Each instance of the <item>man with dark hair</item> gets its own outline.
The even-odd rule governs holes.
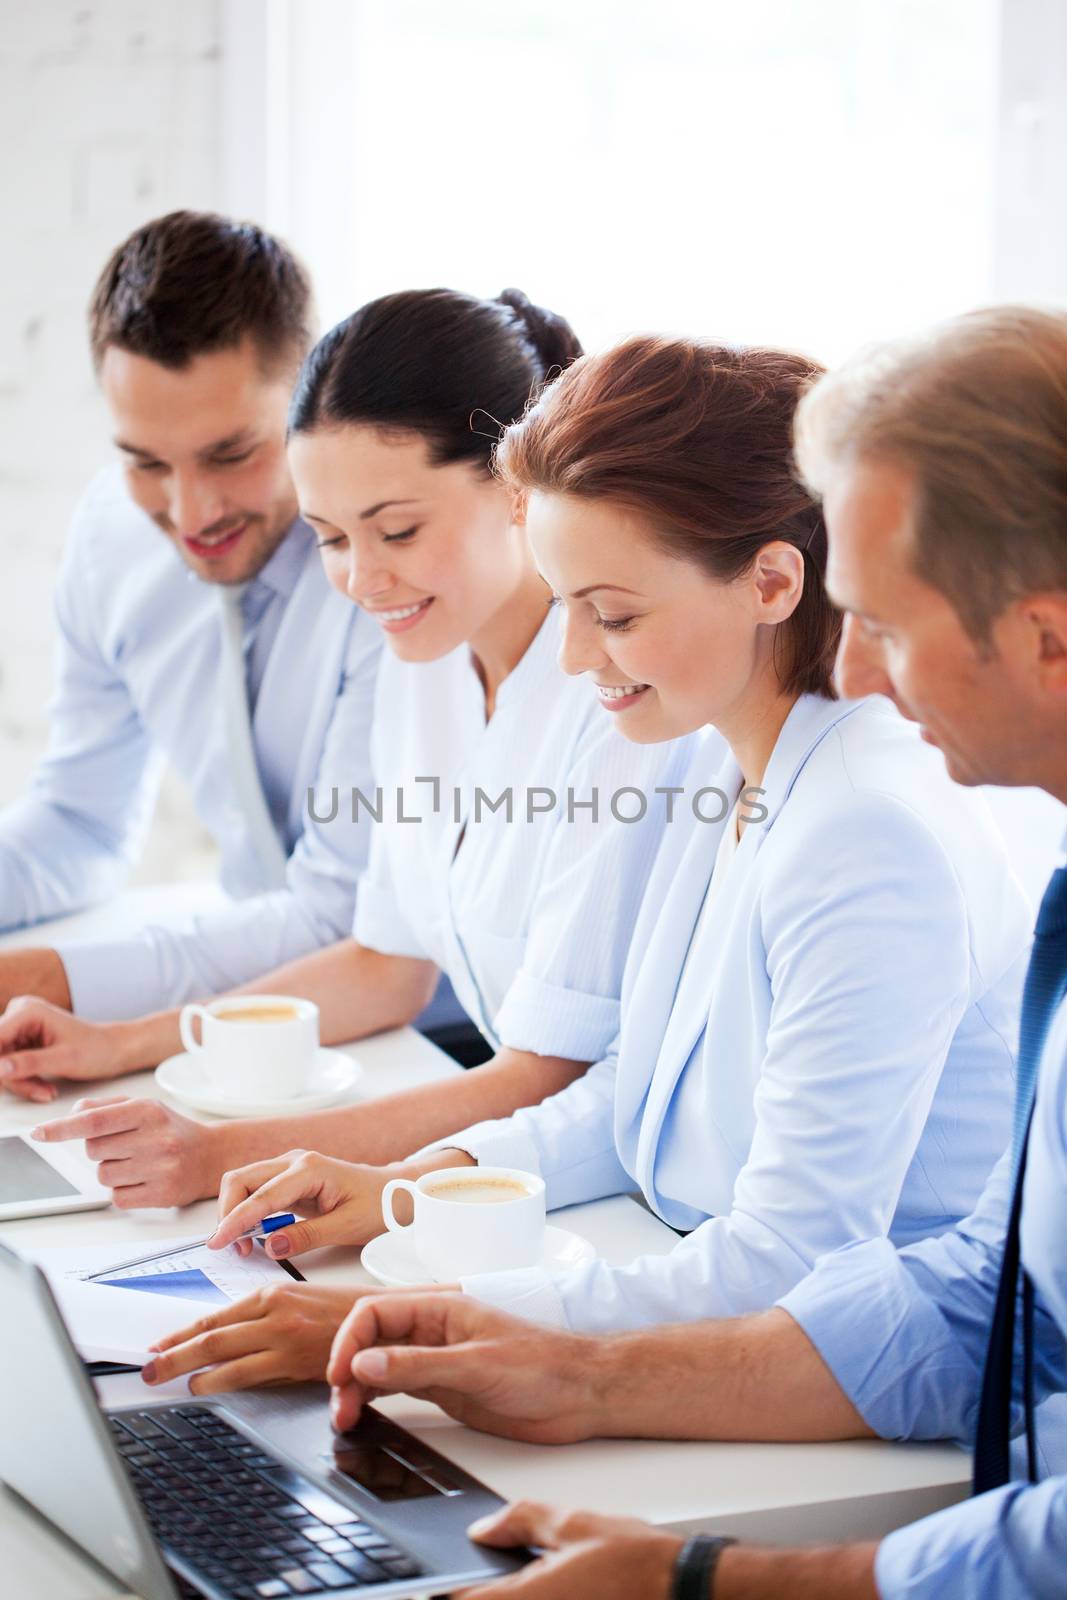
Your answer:
[[[137,230],[112,254],[93,294],[89,319],[92,354],[122,462],[93,481],[76,514],[57,592],[58,685],[51,711],[51,741],[26,796],[0,813],[0,926],[14,929],[70,912],[115,893],[137,851],[164,755],[182,775],[221,854],[221,882],[234,901],[184,924],[144,927],[134,938],[10,952],[0,957],[0,1008],[24,992],[93,1017],[128,1017],[238,984],[350,933],[357,878],[367,854],[366,824],[315,822],[308,806],[309,790],[321,796],[315,815],[331,815],[331,791],[370,790],[369,730],[380,635],[374,626],[327,583],[310,529],[299,519],[285,454],[286,415],[293,381],[312,338],[311,288],[304,270],[282,243],[260,229],[208,214],[176,211]],[[57,1092],[51,1083],[30,1080],[20,1091],[42,1101]]]

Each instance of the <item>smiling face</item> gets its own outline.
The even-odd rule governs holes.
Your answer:
[[[786,544],[765,545],[752,570],[730,583],[716,579],[694,562],[668,553],[655,542],[641,518],[611,503],[534,491],[527,505],[527,531],[538,567],[557,595],[562,609],[560,665],[570,674],[589,674],[604,709],[616,717],[620,731],[636,743],[655,743],[683,735],[711,723],[729,736],[779,694],[773,659],[773,629],[794,610],[802,582],[802,557]]]
[[[434,465],[426,441],[412,433],[387,434],[368,425],[325,425],[290,438],[289,454],[302,512],[319,537],[326,574],[333,586],[368,612],[382,628],[393,651],[405,661],[432,661],[478,637],[506,607],[530,565],[523,529],[513,521],[511,494],[471,462]]]
[[[1040,784],[1053,790],[1063,786],[1067,703],[1067,596],[1021,600],[1007,605],[994,624],[988,647],[969,636],[949,601],[915,572],[913,564],[914,485],[907,471],[892,465],[859,459],[838,467],[828,487],[824,504],[829,534],[828,589],[847,614],[836,673],[841,692],[851,698],[876,692],[892,698],[904,715],[920,724],[924,739],[942,749],[950,776],[964,784]]]
[[[176,370],[111,345],[101,359],[100,378],[131,497],[168,537],[187,566],[206,582],[240,584],[257,574],[278,547],[296,515],[296,503],[285,455],[285,426],[292,374],[286,367],[268,377],[256,347],[248,340],[238,347],[202,355]]]

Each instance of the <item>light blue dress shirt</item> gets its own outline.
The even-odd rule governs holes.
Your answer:
[[[993,1313],[1010,1202],[1010,1158],[1006,1154],[996,1168],[975,1212],[950,1233],[897,1252],[883,1239],[854,1245],[822,1260],[811,1276],[780,1302],[807,1333],[866,1422],[884,1438],[955,1439],[973,1445],[987,1339]],[[1021,1232],[1021,1259],[1035,1286],[1035,1386],[1037,1397],[1052,1396],[1037,1412],[1039,1463],[1053,1473],[1034,1486],[1016,1481],[890,1534],[877,1551],[876,1578],[882,1600],[1062,1600],[1067,1591],[1067,1202],[1067,1010],[1064,1006],[1050,1035],[1042,1062],[1025,1180]],[[1021,1376],[1017,1362],[1014,1428],[1022,1426]]]
[[[370,787],[369,740],[381,631],[327,584],[311,531],[299,520],[245,594],[246,655],[254,747],[267,804],[288,858],[286,888],[264,893],[262,870],[232,788],[216,687],[222,647],[215,591],[192,574],[157,528],[128,498],[118,469],[108,469],[93,482],[76,515],[57,591],[58,660],[48,748],[27,794],[0,814],[0,925],[15,928],[67,913],[116,893],[135,858],[152,808],[164,757],[170,760],[192,794],[199,818],[221,851],[221,881],[234,903],[177,924],[149,926],[122,940],[59,945],[77,1012],[92,1018],[120,1018],[219,992],[349,934],[358,879],[369,849],[369,825],[353,825],[343,798],[336,821],[316,825],[308,816],[308,789],[316,789],[318,815],[328,815],[330,788]]]
[[[469,1150],[480,1162],[540,1171],[553,1208],[640,1188],[654,1212],[688,1236],[671,1252],[618,1267],[603,1260],[567,1270],[527,1269],[464,1279],[467,1292],[531,1319],[598,1333],[678,1319],[730,1315],[771,1306],[826,1253],[852,1240],[884,1235],[900,1245],[943,1231],[971,1212],[1007,1137],[1014,1089],[1014,1046],[1032,915],[982,798],[948,779],[943,760],[883,698],[847,703],[805,695],[790,711],[764,775],[766,820],[747,825],[707,915],[702,914],[724,824],[700,824],[686,807],[665,834],[630,946],[622,993],[620,1031],[608,1054],[576,1083],[541,1104],[439,1141]],[[743,779],[731,756],[716,771],[714,742],[698,752],[684,782],[690,791],[708,783],[735,797]]]

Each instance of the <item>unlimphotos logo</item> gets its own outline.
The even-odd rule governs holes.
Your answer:
[[[622,786],[605,795],[596,787],[581,795],[571,786],[561,793],[551,786],[507,787],[494,796],[479,786],[445,788],[438,777],[418,776],[412,782],[422,787],[416,793],[400,784],[390,790],[378,785],[370,795],[354,785],[348,792],[347,803],[342,813],[342,791],[333,785],[326,804],[311,786],[306,793],[309,819],[320,827],[340,819],[416,825],[446,813],[454,824],[475,824],[500,817],[507,823],[532,824],[539,819],[559,812],[568,824],[581,820],[597,824],[610,818],[621,824],[638,824],[658,810],[665,825],[673,823],[680,810],[704,824],[723,823],[736,802],[719,787],[702,787],[689,793],[683,786],[656,786],[650,795],[637,786]],[[770,813],[760,798],[767,792],[758,786],[746,786],[737,799],[740,820],[746,825],[764,823]]]

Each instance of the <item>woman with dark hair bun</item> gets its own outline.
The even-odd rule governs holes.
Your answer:
[[[289,458],[303,517],[317,533],[328,578],[381,626],[385,639],[370,748],[378,795],[363,798],[380,812],[358,896],[353,939],[269,975],[255,987],[317,1001],[324,1042],[351,1039],[409,1022],[421,1012],[443,971],[488,1046],[489,1061],[458,1077],[374,1101],[305,1116],[229,1123],[211,1144],[208,1183],[221,1184],[219,1245],[240,1234],[245,1211],[285,1191],[312,1220],[272,1236],[271,1254],[290,1254],[327,1242],[360,1244],[381,1231],[381,1194],[395,1161],[476,1118],[503,1115],[561,1089],[609,1049],[617,1027],[622,969],[640,901],[662,831],[654,805],[641,821],[610,803],[619,790],[644,794],[676,784],[686,756],[686,740],[644,751],[616,739],[584,685],[560,673],[549,589],[532,560],[514,493],[489,470],[498,435],[581,350],[569,324],[512,289],[493,301],[437,289],[389,295],[362,308],[322,338],[305,363],[291,404]],[[212,1375],[212,1386],[323,1374],[330,1338],[346,1307],[342,1290],[309,1288],[299,1350],[265,1327],[261,1305],[218,1331],[236,1357],[252,1344],[267,1356],[234,1372],[227,1360]],[[322,1153],[292,1155],[294,1144]]]

